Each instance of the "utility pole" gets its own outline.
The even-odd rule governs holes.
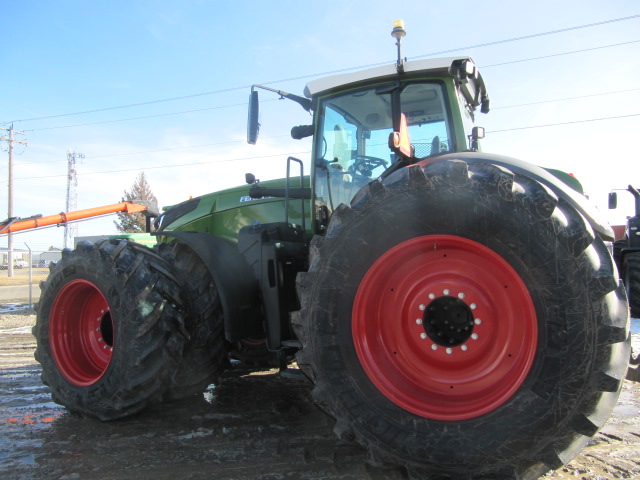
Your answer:
[[[9,145],[8,182],[8,219],[13,218],[13,144],[15,143],[27,145],[26,140],[16,140],[13,138],[13,134],[26,135],[22,132],[14,131],[12,123],[8,129],[0,127],[0,130],[8,131],[8,136],[1,136],[0,140],[7,140]],[[13,235],[10,231],[8,234],[8,251],[7,262],[8,276],[13,278],[14,274],[13,269],[14,264],[13,259]]]
[[[85,158],[85,154],[68,151],[67,155],[68,165],[67,193],[66,206],[66,212],[77,210],[77,179],[76,160],[77,158],[81,159]],[[71,224],[68,222],[65,223],[64,236],[64,248],[73,248],[73,239],[77,231],[77,226],[75,223]]]

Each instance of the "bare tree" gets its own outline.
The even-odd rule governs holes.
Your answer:
[[[134,183],[129,191],[125,190],[124,195],[121,201],[129,201],[139,203],[149,203],[157,205],[157,199],[153,193],[146,179],[144,172],[140,172],[136,178]],[[134,233],[145,232],[146,226],[146,219],[143,213],[134,213],[130,214],[124,213],[117,213],[118,220],[113,222],[120,233]]]

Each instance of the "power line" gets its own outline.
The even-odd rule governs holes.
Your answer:
[[[89,126],[127,121],[154,118],[166,116],[178,115],[188,113],[198,112],[231,107],[246,106],[246,103],[234,104],[210,107],[199,109],[168,113],[145,116],[111,120],[70,125],[38,128],[25,130],[25,132],[32,132],[55,129],[71,128],[85,126]],[[640,40],[634,40],[632,41],[619,43],[559,53],[524,59],[520,59],[496,64],[481,66],[479,68],[483,69],[523,62],[579,53],[630,44],[640,42]],[[263,102],[274,101],[278,99],[268,99]]]
[[[560,126],[574,124],[593,122],[626,118],[640,116],[640,112],[635,114],[621,115],[617,116],[600,118],[579,120],[549,124],[519,127],[498,130],[488,131],[485,133],[497,133],[520,130],[521,130],[550,127]]]
[[[207,144],[164,148],[151,150],[131,152],[125,152],[113,154],[91,156],[85,157],[91,159],[99,159],[123,156],[127,156],[142,155],[150,153],[156,153],[186,149],[207,147],[224,145],[241,143],[245,140],[233,140],[229,141],[219,142]],[[64,161],[35,162],[28,162],[17,164],[17,166],[46,164],[59,163]],[[276,136],[264,137],[263,140],[274,139],[278,138],[289,137],[289,135],[278,135]]]
[[[599,26],[612,23],[640,18],[639,14],[587,24],[581,25],[505,39],[429,53],[409,58],[412,59],[417,59],[461,51],[507,43],[577,30]],[[76,112],[14,120],[11,122],[23,122],[79,115],[141,106],[155,104],[229,92],[251,88],[251,85],[240,86],[232,87],[212,91],[135,103]],[[313,74],[266,82],[260,82],[266,85],[277,83],[283,83],[315,77],[329,75],[368,68],[387,64],[388,62],[377,63]]]
[[[25,132],[31,132],[56,129],[71,128],[84,126],[88,126],[120,122],[154,118],[200,112],[218,109],[241,106],[246,106],[246,102],[239,104],[234,104],[217,106],[183,111],[158,114],[145,116],[124,118],[119,119],[70,125],[38,128],[25,130]]]
[[[456,51],[465,50],[490,46],[517,41],[540,37],[543,36],[557,34],[587,28],[604,25],[606,24],[639,18],[640,14],[608,20],[593,23],[570,27],[544,32],[516,37],[469,46],[435,52],[411,58],[416,59],[456,52]]]
[[[247,103],[243,101],[243,103],[230,104],[182,111],[176,112],[172,112],[136,117],[131,117],[112,120],[60,126],[46,127],[31,129],[26,129],[25,132],[34,132],[46,130],[70,128],[89,126],[112,123],[127,121],[155,118],[193,113],[235,107],[246,107]],[[276,101],[279,99],[266,99],[260,101],[263,103]]]
[[[15,122],[22,122],[39,120],[79,115],[102,112],[111,110],[122,109],[141,106],[167,102],[181,100],[203,96],[230,92],[243,89],[247,89],[251,87],[249,84],[248,86],[234,87],[222,89],[214,91],[169,98],[155,100],[117,106],[108,107],[97,109],[68,113],[47,116],[27,118],[25,119],[15,120]]]
[[[299,155],[310,154],[310,151],[303,151],[301,152],[295,152],[279,153],[268,155],[249,157],[234,158],[199,162],[185,163],[164,165],[156,166],[144,167],[144,170],[150,170],[200,165],[253,160],[277,157],[281,157],[284,155]],[[128,169],[121,169],[105,171],[80,173],[77,175],[82,176],[127,172],[132,171],[138,171],[142,168],[138,166],[139,167]],[[34,176],[16,178],[18,180],[26,179],[31,180],[49,178],[53,178],[66,177],[66,175],[50,175],[34,177]]]
[[[496,64],[481,66],[478,68],[484,69],[498,66],[502,66],[517,63],[550,58],[560,56],[573,54],[602,49],[614,47],[636,43],[640,42],[640,40],[634,40],[630,41],[602,46],[594,47],[571,51],[554,54],[551,54],[538,57],[534,57],[523,59],[510,61]]]
[[[170,112],[144,116],[123,118],[119,119],[102,121],[60,126],[46,127],[31,129],[26,129],[25,132],[34,132],[46,130],[70,128],[86,126],[89,126],[127,121],[155,118],[201,112],[226,108],[237,107],[241,106],[246,107],[247,102],[241,103],[222,105],[197,109],[187,110],[176,112]],[[276,101],[279,99],[266,99],[261,101],[261,103]]]
[[[561,98],[559,99],[545,100],[520,104],[501,106],[496,106],[492,105],[491,108],[492,111],[499,109],[515,108],[520,107],[542,104],[551,103],[595,97],[599,96],[603,96],[631,92],[640,90],[640,88],[632,88],[634,89],[629,89],[610,92],[605,92],[578,96]]]
[[[631,114],[591,119],[587,119],[572,121],[549,124],[508,128],[504,129],[487,131],[486,134],[531,129],[560,126],[583,123],[611,120],[640,116],[640,112],[636,114]],[[220,160],[163,165],[159,166],[144,167],[144,170],[149,170],[201,165],[253,160],[266,158],[281,157],[283,153],[269,155],[252,157],[244,157]],[[84,176],[89,175],[117,173],[133,171],[139,171],[141,167],[127,169],[123,169],[95,172],[90,172],[79,174]],[[26,179],[32,180],[36,179],[64,177],[66,175],[48,175],[50,176],[28,177],[20,177],[19,180]],[[288,153],[288,155],[299,155],[310,154],[310,151]]]
[[[115,157],[140,155],[195,148],[199,148],[235,144],[244,142],[244,140],[233,140],[206,144],[196,145],[175,147],[133,152],[125,152],[112,154],[91,156],[87,158],[96,159],[112,158]],[[501,106],[492,106],[492,111],[500,109],[514,108],[535,105],[551,103],[588,98],[632,92],[640,90],[640,88],[634,88],[622,90],[589,94],[585,95],[545,100],[520,104]],[[21,166],[60,163],[66,160],[58,161],[17,163],[15,166]],[[278,136],[265,137],[263,140],[288,137],[290,135],[276,135]],[[229,106],[237,106],[235,105],[226,105]]]

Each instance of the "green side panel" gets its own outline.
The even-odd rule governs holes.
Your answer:
[[[233,243],[237,242],[238,233],[241,228],[248,225],[280,222],[285,221],[285,200],[281,198],[271,198],[253,199],[249,197],[250,184],[200,196],[197,207],[169,224],[163,226],[166,231],[193,231],[207,233],[223,238]],[[290,199],[289,204],[289,223],[302,225],[302,199]],[[311,229],[311,204],[310,200],[304,200],[305,227],[310,233]],[[260,182],[260,186],[267,188],[285,188],[285,179],[278,179],[264,182]],[[290,183],[290,188],[299,188],[299,178],[291,178]],[[309,177],[304,178],[304,187],[309,187]],[[177,205],[168,209],[180,207]]]

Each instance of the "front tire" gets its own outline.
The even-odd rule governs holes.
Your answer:
[[[299,293],[303,307],[293,318],[294,328],[303,345],[297,361],[314,382],[314,400],[336,419],[336,434],[366,446],[377,461],[404,464],[410,473],[428,478],[533,478],[572,459],[605,422],[619,395],[629,356],[628,323],[623,287],[619,284],[606,248],[575,209],[534,180],[492,165],[443,160],[429,165],[408,167],[367,186],[354,198],[351,209],[343,205],[334,212],[326,235],[312,241],[309,272],[299,275]]]
[[[42,365],[42,381],[51,388],[53,400],[73,412],[105,420],[111,420],[130,415],[162,401],[168,384],[168,373],[181,357],[186,339],[180,306],[179,287],[166,262],[150,249],[124,240],[105,240],[94,245],[88,242],[79,244],[76,250],[64,254],[42,286],[42,294],[37,309],[37,321],[33,331],[37,341],[36,358]]]

